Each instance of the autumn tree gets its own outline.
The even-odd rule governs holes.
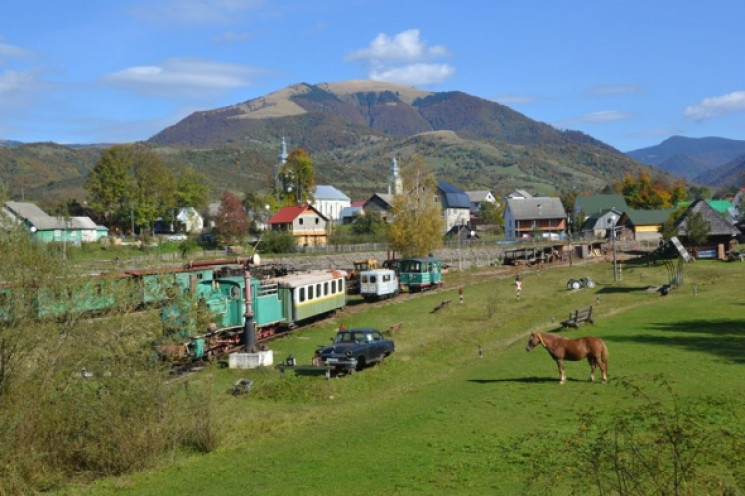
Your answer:
[[[415,256],[424,256],[442,246],[444,222],[439,201],[435,176],[427,167],[422,156],[414,156],[411,160],[402,170],[402,178],[405,192],[394,196],[392,208],[393,222],[389,231],[389,241],[393,249],[406,257]]]
[[[290,153],[285,164],[284,163],[279,172],[279,178],[284,187],[282,192],[280,192],[280,197],[285,204],[294,204],[309,203],[313,201],[313,192],[316,186],[315,177],[315,171],[312,160],[305,150],[301,148],[297,148]]]
[[[220,204],[215,222],[215,231],[222,240],[229,243],[239,239],[248,232],[249,226],[249,220],[241,202],[237,196],[229,191],[226,190],[222,192]]]

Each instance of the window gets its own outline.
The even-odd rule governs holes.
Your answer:
[[[320,220],[317,216],[315,219],[315,223],[317,226],[320,222]]]
[[[298,298],[299,302],[304,302],[305,300],[305,289],[304,287],[300,287],[298,291]]]
[[[324,295],[328,295],[329,293],[329,282],[325,282],[324,285]]]
[[[314,287],[315,286],[311,285],[307,288],[308,290],[308,300],[312,300],[314,297]]]
[[[323,296],[322,291],[322,286],[320,283],[316,285],[316,297],[319,298],[322,296]]]
[[[300,219],[299,217],[298,223],[301,225],[303,225],[303,220],[305,220],[301,217]]]

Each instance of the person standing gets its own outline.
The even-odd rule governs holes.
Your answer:
[[[464,295],[463,287],[460,287],[458,293],[459,291],[459,300],[461,304],[463,303]]]
[[[514,283],[516,292],[516,296],[519,301],[521,293],[522,287],[522,281],[520,275],[517,275]]]

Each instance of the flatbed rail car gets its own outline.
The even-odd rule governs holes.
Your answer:
[[[390,269],[374,269],[360,272],[360,293],[366,301],[371,301],[393,297],[400,292],[398,278],[394,270]]]
[[[399,286],[402,291],[406,290],[410,293],[439,288],[443,286],[442,273],[442,260],[432,257],[422,257],[420,258],[403,259],[398,262],[398,268]]]

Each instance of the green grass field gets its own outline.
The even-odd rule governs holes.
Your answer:
[[[522,270],[523,290],[520,301],[515,298],[512,273],[501,278],[466,272],[447,274],[445,290],[389,301],[368,310],[353,304],[336,319],[271,344],[276,363],[291,353],[307,365],[316,346],[326,344],[338,325],[386,328],[397,321],[404,324],[395,338],[397,351],[386,362],[351,376],[327,381],[320,377],[281,377],[274,369],[232,370],[216,366],[174,381],[174,387],[211,389],[210,421],[220,447],[207,455],[176,453],[160,469],[70,489],[69,494],[165,495],[324,494],[547,494],[525,486],[534,476],[534,463],[544,457],[572,457],[563,440],[576,434],[589,413],[598,421],[610,420],[644,402],[633,394],[635,388],[664,403],[702,412],[699,421],[706,428],[725,428],[740,439],[745,433],[745,424],[740,415],[745,403],[741,390],[745,373],[745,299],[743,295],[745,264],[701,261],[685,265],[683,284],[665,297],[650,289],[669,282],[666,267],[624,264],[622,280],[615,282],[609,263]],[[526,353],[525,346],[530,330],[555,331],[571,310],[593,304],[596,324],[560,332],[569,338],[589,334],[604,338],[609,348],[609,383],[588,383],[589,367],[585,361],[566,363],[568,382],[559,386],[556,365],[543,348]],[[235,380],[250,376],[256,382],[250,395],[234,397],[228,394]],[[567,291],[566,280],[590,275],[598,284],[596,288]],[[570,493],[562,478],[552,486],[559,493]],[[458,304],[457,288],[465,283],[465,303]],[[446,298],[451,304],[435,314],[430,311]],[[675,397],[659,384],[659,375],[666,380]],[[743,490],[743,472],[734,483]]]

